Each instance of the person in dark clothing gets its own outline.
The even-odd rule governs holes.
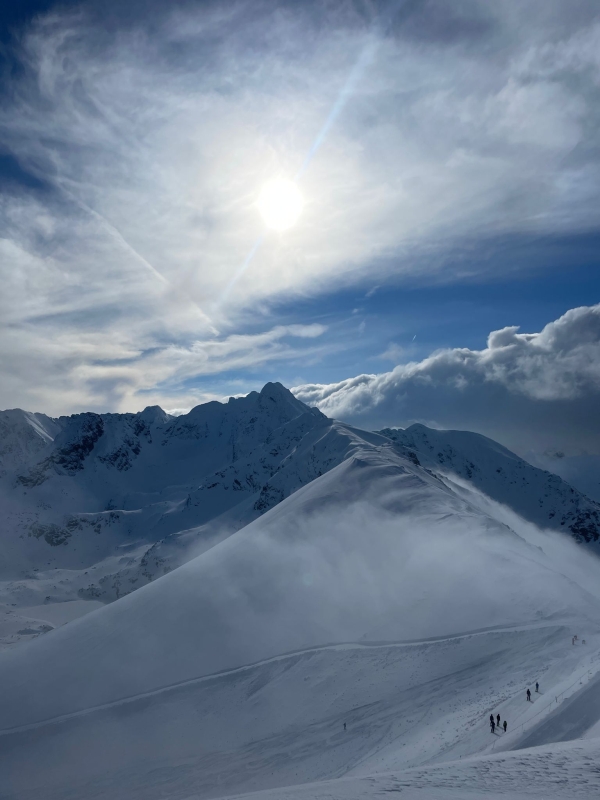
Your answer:
[[[536,689],[536,693],[540,692],[539,691],[539,684],[537,681],[535,685]]]
[[[527,701],[530,701],[531,699],[531,693],[529,689],[527,689]]]
[[[494,722],[494,718],[493,714],[490,714],[490,724]]]
[[[503,724],[503,727],[505,734],[507,730],[507,724],[506,719]]]
[[[496,723],[497,726],[500,727],[500,723],[501,719],[500,714],[497,714]]]
[[[346,730],[346,723],[345,721],[343,725],[344,731]]]
[[[494,733],[495,731],[495,723],[493,717],[492,717],[490,725],[491,729],[491,732]]]

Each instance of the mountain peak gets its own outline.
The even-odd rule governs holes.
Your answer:
[[[151,423],[165,423],[172,417],[158,405],[146,407],[143,411],[139,412],[137,416],[146,422]]]
[[[262,389],[259,394],[259,402],[270,401],[280,407],[286,406],[293,409],[298,414],[303,414],[309,412],[310,408],[294,396],[290,390],[278,382],[268,382]]]
[[[273,395],[277,394],[281,396],[289,397],[293,397],[292,393],[284,386],[279,382],[267,382],[260,391],[260,395]]]

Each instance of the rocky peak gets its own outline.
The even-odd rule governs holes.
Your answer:
[[[136,415],[139,419],[148,424],[165,424],[173,418],[159,406],[157,405],[147,407]]]

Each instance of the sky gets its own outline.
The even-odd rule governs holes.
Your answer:
[[[324,2],[63,2],[24,0],[0,3],[0,408],[20,407],[55,415],[84,411],[136,411],[157,403],[173,413],[279,381],[327,413],[363,426],[404,425],[414,421],[479,430],[510,445],[600,452],[600,424],[595,420],[600,394],[600,8],[595,0],[454,0],[331,0]],[[268,228],[257,209],[262,186],[278,177],[296,181],[305,203],[297,224],[282,233]]]

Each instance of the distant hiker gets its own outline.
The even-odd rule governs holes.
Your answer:
[[[531,701],[531,693],[529,687],[527,690],[527,701]]]
[[[493,718],[492,716],[490,725],[491,731],[494,735],[495,729],[495,723]]]
[[[536,681],[535,688],[536,693],[540,692],[539,691],[539,683],[537,682]]]
[[[493,724],[494,722],[494,718],[493,714],[490,714],[490,724]]]
[[[346,730],[346,723],[345,721],[343,725],[344,731]]]
[[[500,727],[500,723],[501,719],[500,714],[497,714],[496,723],[497,726]]]
[[[507,730],[507,724],[506,719],[503,724],[503,727],[505,734]]]

